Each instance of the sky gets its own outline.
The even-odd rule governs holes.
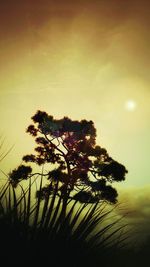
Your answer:
[[[38,109],[45,111],[57,118],[68,116],[73,119],[85,119],[94,121],[97,132],[97,143],[106,148],[109,154],[116,160],[125,165],[129,172],[126,177],[126,181],[118,185],[121,201],[126,201],[135,212],[135,219],[140,216],[142,222],[148,226],[150,215],[149,205],[150,181],[149,157],[150,145],[149,137],[150,125],[150,54],[149,50],[150,36],[150,2],[145,0],[128,0],[124,1],[114,0],[85,1],[81,0],[72,1],[62,0],[39,0],[13,1],[7,0],[0,3],[0,104],[1,140],[5,139],[3,149],[7,151],[14,144],[13,149],[1,163],[1,169],[6,173],[21,163],[22,156],[32,152],[34,145],[34,140],[25,131],[31,122],[31,118]],[[142,209],[142,214],[138,211]]]

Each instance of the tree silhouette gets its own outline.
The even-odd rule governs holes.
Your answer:
[[[41,165],[48,163],[54,168],[42,174],[49,181],[48,185],[44,186],[41,190],[37,192],[37,195],[43,198],[57,191],[57,194],[63,199],[63,208],[65,212],[68,199],[72,199],[84,203],[93,203],[101,201],[106,201],[110,203],[117,203],[117,190],[110,185],[114,182],[119,182],[125,180],[125,175],[127,172],[126,168],[121,164],[111,158],[105,149],[97,145],[96,144],[96,130],[92,121],[83,120],[79,121],[73,120],[67,117],[58,120],[49,115],[45,112],[41,111],[37,111],[35,115],[32,118],[34,123],[27,128],[27,132],[32,135],[35,139],[37,146],[35,149],[36,153],[24,156],[22,161],[31,162]],[[33,175],[31,166],[21,165],[10,173],[10,182],[16,186],[22,179],[27,179]]]

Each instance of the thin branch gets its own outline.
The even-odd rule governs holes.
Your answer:
[[[65,153],[60,149],[53,143],[52,142],[47,136],[48,135],[44,134],[45,137],[48,142],[52,144],[55,148],[57,150],[61,153],[61,155],[65,157]]]
[[[68,151],[69,151],[67,147],[65,146],[63,138],[61,137],[63,147]]]
[[[44,176],[48,176],[48,172],[47,174],[39,173],[36,173],[29,175],[29,179],[30,178],[36,175]]]
[[[58,144],[57,147],[60,146],[60,142],[58,137],[57,140]]]

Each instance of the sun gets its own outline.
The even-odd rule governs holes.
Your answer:
[[[127,100],[125,103],[125,109],[129,111],[134,111],[136,109],[137,105],[137,103],[133,100],[129,99],[131,100]]]

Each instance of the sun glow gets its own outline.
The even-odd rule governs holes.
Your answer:
[[[130,111],[134,111],[136,109],[137,105],[137,103],[133,100],[128,100],[127,102],[126,100],[125,106],[126,110]]]

